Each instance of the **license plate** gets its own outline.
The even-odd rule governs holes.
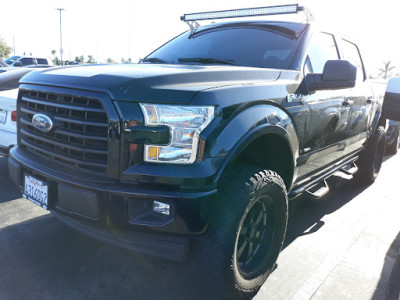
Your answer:
[[[0,109],[0,124],[5,124],[7,115],[7,111],[3,110]]]
[[[23,196],[27,199],[36,204],[46,209],[47,209],[48,203],[48,185],[42,181],[35,178],[29,175],[25,175],[24,194]]]

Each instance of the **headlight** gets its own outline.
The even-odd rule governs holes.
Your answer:
[[[140,104],[144,113],[146,125],[165,125],[170,127],[171,137],[171,142],[168,146],[145,145],[145,151],[144,160],[150,162],[161,162],[170,163],[189,164],[194,162],[196,158],[198,143],[198,138],[200,133],[211,121],[214,117],[214,106],[186,106],[164,105]]]

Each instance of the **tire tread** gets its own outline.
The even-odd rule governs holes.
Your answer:
[[[242,165],[232,169],[229,176],[225,176],[221,181],[220,188],[220,197],[214,209],[215,213],[211,219],[208,233],[201,239],[199,239],[199,256],[201,260],[200,264],[205,268],[205,273],[209,274],[214,286],[219,287],[224,287],[223,295],[230,295],[228,299],[248,297],[256,292],[259,288],[259,285],[253,289],[245,289],[241,288],[233,276],[232,249],[232,234],[236,236],[238,229],[238,211],[244,210],[248,204],[244,200],[252,197],[259,190],[268,184],[272,190],[281,194],[285,200],[285,220],[283,238],[276,247],[282,248],[286,231],[288,214],[287,203],[287,193],[285,184],[281,177],[274,171],[261,169],[253,166]],[[267,271],[272,272],[272,268]]]

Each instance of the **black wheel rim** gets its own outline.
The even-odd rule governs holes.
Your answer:
[[[276,230],[276,226],[273,202],[271,198],[266,197],[256,200],[248,211],[246,216],[240,228],[236,245],[236,262],[239,270],[243,275],[257,273],[258,270],[263,270],[264,268],[262,262],[266,257],[271,247],[273,238]]]

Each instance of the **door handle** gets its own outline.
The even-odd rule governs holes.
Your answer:
[[[345,99],[342,103],[343,106],[349,106],[353,105],[354,100],[353,102],[352,98],[345,98]]]
[[[368,97],[370,98],[367,98],[366,103],[369,104],[373,104],[375,102],[373,98],[372,97]]]

